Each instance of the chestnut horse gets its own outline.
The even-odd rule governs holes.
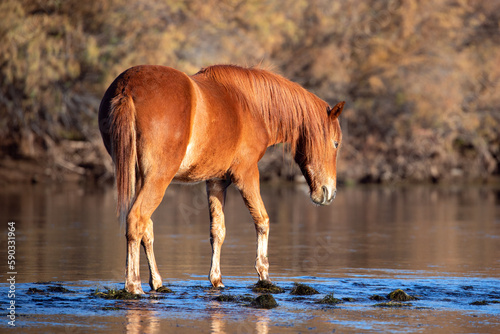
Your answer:
[[[315,204],[324,205],[331,203],[336,194],[336,160],[342,136],[338,118],[344,106],[342,101],[330,109],[327,103],[298,85],[272,72],[255,68],[246,68],[230,65],[216,65],[203,69],[191,77],[170,67],[145,65],[130,68],[117,77],[107,90],[101,102],[99,113],[99,127],[106,148],[114,161],[120,221],[126,224],[127,253],[125,289],[132,293],[143,294],[139,271],[140,243],[144,248],[149,266],[151,289],[156,290],[162,283],[153,252],[153,224],[151,216],[160,203],[170,182],[206,182],[210,216],[210,236],[212,255],[209,279],[213,287],[223,287],[220,266],[221,247],[225,238],[224,207],[226,189],[232,182],[238,188],[254,221],[257,237],[257,253],[255,265],[260,280],[269,280],[268,243],[269,219],[260,195],[258,163],[269,146],[279,143],[289,143],[292,152],[310,188],[310,197]]]

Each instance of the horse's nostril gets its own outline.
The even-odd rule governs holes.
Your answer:
[[[322,190],[323,194],[325,200],[328,200],[328,190],[326,186],[322,186]]]

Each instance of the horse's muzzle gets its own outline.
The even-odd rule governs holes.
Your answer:
[[[323,197],[322,202],[317,204],[324,205],[328,205],[332,203],[333,199],[335,199],[336,195],[336,189],[332,189],[334,190],[330,192],[328,188],[329,187],[324,186],[322,187]]]

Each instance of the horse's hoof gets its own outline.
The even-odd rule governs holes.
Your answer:
[[[221,279],[219,279],[211,281],[213,288],[223,288],[225,287],[224,284],[223,284]]]
[[[154,282],[150,282],[150,286],[152,291],[155,291],[163,286],[163,284],[161,280]]]
[[[133,294],[139,294],[137,295],[145,294],[145,293],[140,285],[139,286],[133,285],[128,285],[130,286],[126,286],[125,290],[130,293]]]
[[[140,295],[144,295],[146,293],[141,289],[135,289],[137,290],[134,290],[130,291],[128,290],[126,291],[132,294]]]
[[[225,286],[222,282],[222,281],[217,282],[219,283],[213,284],[212,284],[214,288],[218,289],[220,288],[224,288]]]

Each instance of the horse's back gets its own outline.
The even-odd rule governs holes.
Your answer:
[[[198,75],[190,77],[180,71],[164,66],[143,65],[130,68],[118,76],[107,90],[101,103],[99,118],[100,129],[107,149],[111,153],[110,133],[112,125],[109,121],[112,111],[112,102],[121,96],[128,96],[133,102],[138,144],[143,150],[138,152],[138,158],[147,161],[144,166],[168,164],[179,168],[174,179],[181,182],[196,182],[212,178],[223,178],[231,169],[235,163],[250,160],[256,163],[267,147],[267,133],[263,125],[250,113],[244,109],[234,95],[221,85],[211,79]]]

